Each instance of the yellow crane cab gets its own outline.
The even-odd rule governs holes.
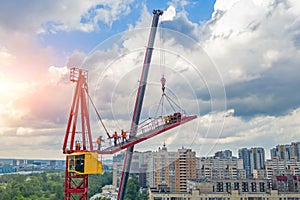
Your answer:
[[[102,167],[102,162],[98,161],[98,156],[97,152],[76,152],[69,155],[68,156],[68,172],[73,172],[80,175],[89,174],[103,174]]]

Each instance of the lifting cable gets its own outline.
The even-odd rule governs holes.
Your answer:
[[[185,113],[185,111],[173,100],[165,93],[165,86],[166,80],[164,76],[165,72],[165,60],[164,41],[164,25],[163,20],[160,25],[161,26],[160,31],[160,66],[161,78],[162,92],[162,96],[159,102],[159,104],[155,114],[156,118],[158,115],[158,113],[161,106],[161,116],[163,115],[164,109],[164,98],[166,98],[170,106],[173,110],[175,112],[177,111],[173,105],[175,105],[184,115]]]
[[[161,98],[157,109],[155,115],[157,118],[158,114],[160,108],[161,106],[161,116],[163,116],[164,107],[163,109],[164,104],[164,100],[165,98],[168,102],[173,111],[176,112],[175,106],[178,110],[179,109],[180,112],[182,112],[182,114],[185,114],[185,110],[180,107],[176,102],[165,93],[163,93]]]
[[[96,108],[96,107],[89,94],[87,91],[87,89],[85,88],[87,95],[88,96],[90,101],[91,101],[93,107],[96,113],[98,118],[102,125],[108,137],[108,138],[112,138],[109,133],[103,122],[101,117],[99,113]]]
[[[159,42],[160,48],[159,46],[160,52],[160,72],[162,76],[162,78],[165,73],[165,67],[164,69],[165,63],[165,58],[164,41],[165,37],[164,28],[164,16],[162,16],[162,20],[160,24],[159,34],[160,38],[159,36]]]

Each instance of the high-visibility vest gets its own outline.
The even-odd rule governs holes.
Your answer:
[[[97,144],[101,144],[101,138],[99,136],[97,139]]]
[[[118,138],[118,137],[117,133],[114,133],[113,136],[114,138]]]
[[[126,138],[126,132],[124,131],[122,131],[122,137],[125,138]]]

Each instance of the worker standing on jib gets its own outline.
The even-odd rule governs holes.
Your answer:
[[[125,137],[127,137],[126,133],[127,132],[122,129],[121,132],[122,140],[122,144],[124,144],[124,141],[128,142],[127,138]]]
[[[116,131],[115,132],[113,135],[114,141],[114,145],[116,146],[117,145],[118,135]]]

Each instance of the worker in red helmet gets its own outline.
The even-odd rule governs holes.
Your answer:
[[[128,142],[127,137],[126,130],[125,132],[122,128],[121,132],[122,140],[122,144],[124,144],[124,141]]]
[[[114,145],[116,146],[117,145],[117,141],[119,137],[116,131],[115,131],[113,135],[114,141]]]

